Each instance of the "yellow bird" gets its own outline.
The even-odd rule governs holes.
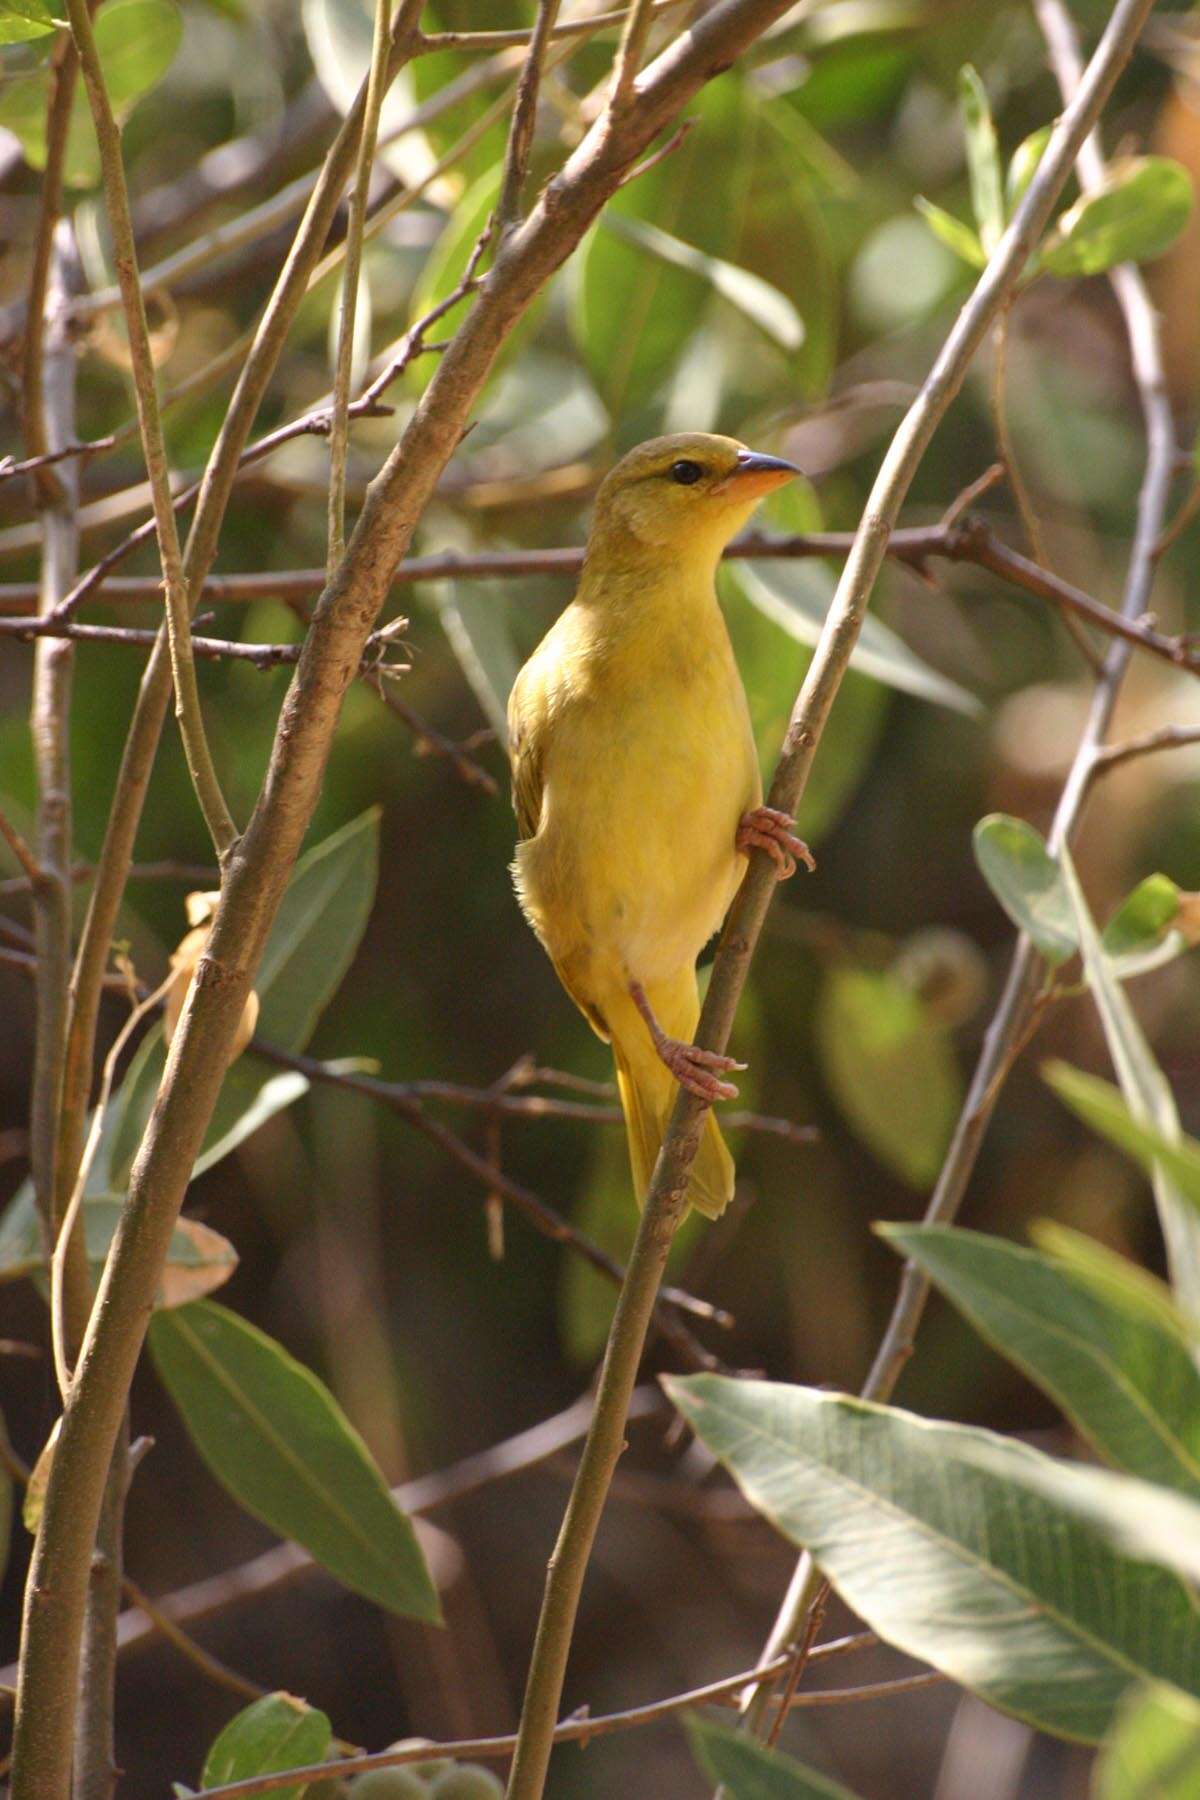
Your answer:
[[[645,1195],[679,1083],[708,1102],[737,1095],[723,1074],[745,1066],[693,1045],[699,1010],[695,960],[724,917],[755,847],[769,853],[783,878],[810,857],[784,814],[765,807],[748,707],[713,583],[721,552],[764,495],[799,472],[794,465],[721,436],[687,434],[650,440],[623,457],[600,486],[578,592],[517,676],[508,708],[510,749],[519,837],[513,871],[519,901],[569,993],[601,1037],[612,1042],[639,1206]],[[734,1165],[710,1111],[690,1179],[687,1201],[710,1218],[718,1218],[733,1194]]]

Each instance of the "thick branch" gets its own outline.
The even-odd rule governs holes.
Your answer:
[[[220,904],[184,1015],[172,1041],[158,1101],[132,1169],[129,1196],[117,1229],[78,1364],[50,1474],[27,1590],[22,1668],[14,1741],[13,1800],[66,1800],[71,1728],[68,1697],[75,1682],[88,1564],[107,1469],[178,1209],[219,1090],[221,1075],[278,905],[314,809],[342,699],[399,561],[445,465],[456,448],[497,350],[538,291],[570,254],[629,168],[700,87],[787,9],[787,0],[721,0],[639,79],[639,103],[616,134],[593,128],[498,256],[472,309],[447,350],[396,449],[371,487],[344,560],[318,606],[295,679],[283,708],[266,783],[245,834],[228,859]]]

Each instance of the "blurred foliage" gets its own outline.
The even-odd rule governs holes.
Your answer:
[[[418,530],[417,554],[578,545],[596,482],[621,449],[663,429],[717,429],[794,458],[810,476],[763,513],[773,531],[852,528],[881,449],[1039,157],[1059,100],[1026,6],[1002,0],[831,0],[782,25],[696,99],[681,143],[626,187],[506,346],[482,405]],[[715,1231],[689,1226],[672,1277],[736,1315],[734,1332],[700,1329],[724,1360],[786,1380],[857,1387],[895,1290],[895,1258],[868,1225],[917,1215],[1005,971],[1013,921],[1041,930],[1067,981],[1080,937],[1069,893],[1043,839],[1087,707],[1090,673],[1055,614],[967,566],[931,564],[928,576],[893,565],[818,757],[799,824],[820,860],[775,902],[737,1029],[745,1105],[821,1128],[815,1147],[743,1130],[735,1138],[744,1203]],[[484,1188],[399,1117],[351,1092],[297,1087],[192,1185],[188,1213],[237,1248],[223,1300],[320,1374],[324,1398],[391,1482],[483,1450],[576,1398],[609,1316],[611,1289],[509,1209],[501,1261],[490,1255]],[[595,1081],[610,1076],[607,1053],[565,999],[512,901],[504,757],[492,741],[512,674],[570,593],[561,578],[400,586],[392,598],[413,667],[396,691],[430,731],[412,730],[361,683],[348,698],[312,837],[316,854],[378,806],[378,888],[364,863],[278,986],[282,1036],[324,1058],[374,1059],[385,1078],[491,1085],[523,1057]],[[1064,196],[1057,236],[1010,311],[1006,402],[1010,429],[1054,568],[1109,602],[1118,597],[1145,447],[1121,321],[1098,269],[1131,250],[1152,262],[1182,443],[1195,439],[1200,238],[1189,195],[1200,161],[1193,13],[1171,7],[1118,87],[1103,134],[1122,159],[1102,200]],[[370,8],[356,0],[106,0],[96,26],[119,111],[144,268],[196,245],[314,169],[366,64]],[[303,1694],[353,1742],[510,1728],[565,1486],[556,1460],[443,1508],[423,1541],[448,1631],[383,1618],[365,1601],[311,1578],[214,1618],[204,1642],[267,1687]],[[749,1515],[709,1509],[708,1456],[639,1423],[597,1549],[566,1700],[600,1711],[714,1678],[753,1661],[789,1574],[792,1552]],[[373,371],[458,280],[495,195],[519,52],[448,49],[411,64],[390,99],[372,206],[426,184],[366,245],[363,307]],[[1132,762],[1097,786],[1076,862],[1109,956],[1142,959],[1128,992],[1187,1129],[1200,1127],[1189,899],[1200,883],[1195,750]],[[1040,1216],[1157,1271],[1164,1262],[1147,1181],[1058,1104],[1026,1060],[1015,1067],[969,1193],[968,1223],[1019,1241]],[[128,1567],[158,1593],[248,1558],[271,1540],[214,1482],[149,1369],[134,1390],[135,1427],[155,1439],[130,1500]],[[444,1105],[436,1116],[622,1256],[635,1223],[619,1129],[560,1116],[504,1121]],[[765,768],[771,767],[837,565],[757,559],[725,568],[721,586]],[[941,1301],[930,1310],[902,1394],[906,1407],[1070,1445],[1063,1392],[1027,1354],[1019,1373]],[[784,1744],[868,1800],[933,1793],[956,1697],[936,1688],[891,1708],[803,1714]],[[234,1704],[163,1647],[124,1663],[118,1732],[130,1795],[200,1771]],[[172,391],[253,327],[287,246],[278,221],[164,286],[160,383]],[[5,231],[0,307],[20,306],[35,226],[53,8],[0,8]],[[310,435],[246,471],[233,494],[218,568],[276,571],[324,564],[326,449]],[[96,855],[141,665],[137,651],[83,644],[76,657],[72,775],[78,856]],[[230,804],[244,818],[264,768],[287,675],[224,662],[201,669],[206,714]],[[688,1745],[670,1725],[560,1753],[555,1796],[700,1792]],[[987,353],[923,463],[908,518],[934,521],[997,454]],[[539,110],[530,193],[579,141],[611,61],[612,31],[556,49]],[[330,387],[331,269],[307,298],[257,422],[266,432],[320,402]],[[24,976],[0,964],[3,1193],[19,1189],[33,1015]],[[138,858],[204,865],[210,858],[174,732],[167,731],[139,839]],[[132,439],[83,464],[85,567],[144,516],[140,456]],[[0,805],[25,830],[32,805],[27,648],[4,639],[0,652]],[[133,882],[120,927],[139,974],[155,985],[184,929],[187,880]],[[118,332],[91,323],[81,341],[77,431],[90,438],[124,426],[133,412]],[[113,278],[84,110],[71,131],[68,204],[88,284]],[[1130,673],[1116,731],[1200,722],[1196,684],[1147,658]],[[1123,1709],[1101,1792],[1135,1795],[1119,1771],[1191,1723],[1173,1688]],[[352,508],[425,389],[433,350],[387,392],[396,414],[354,424],[349,487]],[[1035,1052],[1110,1073],[1093,999],[1076,986],[1047,1011]],[[16,1450],[32,1462],[57,1411],[46,1362],[5,1362],[5,1411]],[[225,373],[165,411],[172,463],[189,476],[202,468],[233,382]],[[1153,605],[1162,630],[1197,628],[1189,588],[1200,532],[1189,526],[1161,562]],[[300,637],[298,611],[274,598],[215,607],[212,633],[272,642]],[[1086,1753],[1043,1737],[1029,1748],[1021,1800],[1080,1792]],[[36,576],[27,489],[0,484],[5,581]],[[1134,1107],[1067,1095],[1160,1174],[1166,1150]],[[528,26],[532,5],[437,0],[426,29]],[[952,935],[952,1006],[914,948],[931,927]],[[41,1300],[7,1285],[6,1337],[42,1341]],[[13,1651],[28,1541],[18,1524],[5,1589],[6,1650]],[[463,781],[432,733],[472,745],[501,792]],[[1003,485],[977,506],[1020,549],[1022,531]],[[154,607],[98,601],[89,619],[149,625]],[[4,892],[5,940],[29,923],[25,898]],[[261,1096],[266,1067],[246,1059],[231,1081]],[[1110,9],[1088,0],[1072,9],[1091,35]],[[987,814],[990,846],[973,862],[972,829]],[[650,1369],[678,1366],[660,1342]],[[125,568],[156,573],[145,548]]]

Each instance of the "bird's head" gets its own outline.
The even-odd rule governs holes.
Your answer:
[[[593,540],[625,540],[652,550],[716,558],[766,494],[800,473],[796,466],[778,457],[753,452],[734,438],[691,432],[648,440],[627,453],[605,478],[598,492],[592,531]]]

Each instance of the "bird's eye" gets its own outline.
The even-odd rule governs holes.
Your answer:
[[[672,464],[669,472],[672,479],[682,485],[691,485],[700,480],[704,472],[701,465],[689,460],[678,460]]]

